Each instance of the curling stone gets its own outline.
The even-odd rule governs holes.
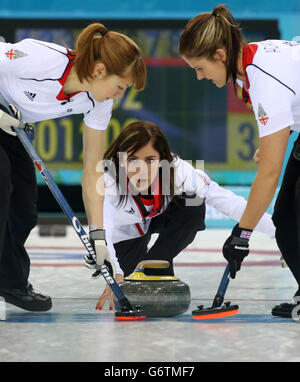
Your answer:
[[[168,261],[158,260],[147,260],[139,263],[135,271],[121,282],[119,286],[131,304],[132,306],[141,305],[147,317],[168,317],[186,312],[190,305],[191,297],[189,286],[174,276],[163,275],[163,269],[162,271],[162,275],[156,276],[144,275],[144,268],[168,268],[170,264]],[[117,310],[118,308],[118,303],[115,298],[115,304]]]

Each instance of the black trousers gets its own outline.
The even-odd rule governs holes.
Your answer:
[[[186,199],[177,199],[172,200],[165,211],[152,219],[148,232],[144,236],[115,243],[114,246],[119,263],[125,277],[132,273],[140,261],[147,260],[166,260],[170,262],[170,267],[162,271],[166,275],[174,275],[173,264],[173,259],[194,240],[197,232],[205,229],[205,202],[198,206],[186,206]],[[159,233],[158,237],[152,247],[148,250],[148,246],[152,233]],[[161,274],[161,270],[150,269],[145,271],[145,274]]]
[[[287,264],[300,287],[300,160],[295,159],[292,152],[288,161],[279,193],[274,207],[273,220],[276,230],[275,235],[278,246]],[[294,151],[297,144],[300,144],[300,134],[294,145]]]
[[[0,128],[0,233],[0,288],[22,288],[27,286],[30,269],[30,259],[24,247],[25,242],[37,221],[37,190],[36,177],[33,163],[19,139],[4,132]]]

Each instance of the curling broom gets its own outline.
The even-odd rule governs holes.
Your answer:
[[[229,265],[227,264],[218,289],[211,307],[206,308],[202,305],[198,306],[197,310],[192,311],[193,318],[198,320],[211,319],[215,319],[234,315],[239,312],[239,305],[233,305],[229,302],[223,304],[224,298],[229,282]]]
[[[96,257],[88,236],[63,195],[46,166],[36,151],[24,130],[25,124],[0,109],[0,121],[12,126],[34,164],[39,171],[50,190],[57,201],[66,217],[73,227],[89,254],[96,262]],[[97,266],[108,285],[109,285],[118,301],[121,310],[115,313],[115,318],[118,320],[142,320],[146,318],[146,316],[140,306],[133,308],[128,300],[110,273],[108,267],[105,265],[100,266],[102,267]],[[0,103],[8,110],[10,109],[4,98],[0,94]]]

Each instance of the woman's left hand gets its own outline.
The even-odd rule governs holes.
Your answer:
[[[114,304],[113,293],[109,285],[106,285],[104,291],[98,300],[98,301],[96,305],[96,310],[102,310],[105,304],[108,299],[110,300],[109,305],[109,309],[112,310],[114,309]],[[119,274],[116,274],[115,279],[118,285],[121,281],[125,280],[124,279],[123,275]]]

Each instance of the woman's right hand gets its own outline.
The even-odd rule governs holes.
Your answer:
[[[109,309],[112,310],[114,309],[114,303],[113,294],[112,290],[109,285],[106,285],[104,291],[101,296],[100,296],[96,305],[96,310],[102,310],[107,300],[110,299],[109,305]],[[116,274],[115,279],[118,285],[124,279],[123,275],[119,274]]]

